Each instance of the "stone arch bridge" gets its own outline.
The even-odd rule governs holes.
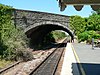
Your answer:
[[[42,12],[33,11],[25,10],[15,9],[13,13],[14,20],[14,24],[17,26],[21,27],[24,31],[28,38],[32,38],[31,39],[33,43],[37,43],[42,40],[45,35],[54,30],[62,30],[68,33],[72,38],[73,40],[73,34],[71,30],[69,28],[69,16],[55,14]]]

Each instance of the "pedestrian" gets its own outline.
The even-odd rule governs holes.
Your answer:
[[[94,49],[94,38],[92,38],[92,49]]]

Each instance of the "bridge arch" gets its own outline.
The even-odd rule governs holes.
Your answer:
[[[66,26],[62,24],[56,22],[44,21],[45,22],[34,23],[34,24],[27,27],[24,31],[27,36],[27,37],[31,38],[32,43],[35,44],[41,41],[44,37],[46,35],[50,32],[56,30],[62,30],[68,33],[72,38],[72,40],[74,36],[73,35],[72,31]]]

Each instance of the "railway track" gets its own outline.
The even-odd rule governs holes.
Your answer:
[[[56,69],[58,65],[59,62],[64,50],[64,48],[66,44],[65,45],[66,40],[65,39],[62,43],[64,44],[59,44],[59,46],[57,46],[57,48],[43,60],[35,69],[31,71],[28,75],[54,75],[56,71]],[[20,63],[22,62],[20,61],[19,61],[15,63],[1,70],[0,69],[0,74],[2,74],[8,71],[10,71],[8,70],[19,64]]]
[[[22,62],[20,61],[19,61],[11,65],[9,65],[9,66],[5,68],[0,70],[0,74],[2,74],[6,71],[12,68]]]
[[[64,39],[63,44],[59,45],[57,49],[52,52],[41,64],[37,66],[37,68],[33,70],[33,71],[28,74],[30,75],[55,75],[56,70],[59,63],[59,62],[64,50],[64,48],[66,44],[65,45],[66,39],[65,41]]]

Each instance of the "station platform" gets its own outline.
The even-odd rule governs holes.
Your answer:
[[[65,51],[64,59],[61,72],[61,75],[76,75],[80,75],[78,69],[77,65],[75,64],[74,66],[73,64],[78,62],[76,60],[71,46],[71,43],[68,43]],[[74,73],[75,74],[73,74],[73,73]]]
[[[68,43],[65,51],[64,59],[61,72],[61,75],[100,75],[100,48],[94,48],[93,50],[91,45],[89,45],[82,43]]]
[[[80,71],[80,75],[100,75],[100,48],[98,47],[94,47],[94,48],[93,50],[92,45],[87,44],[83,43],[72,43],[73,48],[76,53],[76,57],[77,55],[76,59],[77,57],[78,61],[77,65],[82,68],[82,69],[83,70],[79,69]]]

